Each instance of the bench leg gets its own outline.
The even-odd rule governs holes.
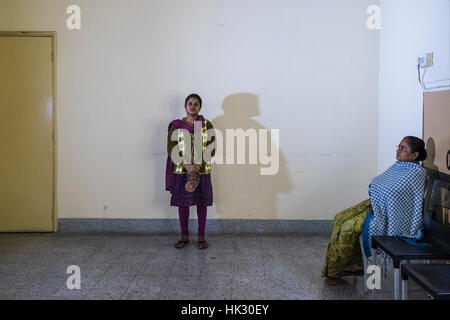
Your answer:
[[[400,294],[399,285],[400,285],[399,268],[394,268],[394,298],[395,300],[399,300],[399,292]]]
[[[376,250],[375,248],[372,252],[372,259],[373,259],[372,263],[373,265],[377,265],[378,261],[377,260],[377,255]],[[373,288],[372,291],[372,299],[375,300],[375,294],[376,288]]]
[[[359,236],[359,242],[361,250],[363,260],[364,268],[364,272],[363,289],[365,294],[369,293],[368,292],[367,283],[367,274],[368,262],[368,258],[365,254],[364,250],[364,246],[362,236],[362,232]]]
[[[408,280],[402,280],[402,300],[407,300],[408,298]]]
[[[366,294],[368,293],[367,282],[367,272],[368,264],[367,257],[363,256],[364,272],[364,281],[363,279],[364,293]]]

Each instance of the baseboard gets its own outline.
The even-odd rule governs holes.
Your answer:
[[[58,232],[63,233],[96,233],[100,232],[123,233],[159,233],[180,232],[179,219],[58,219]],[[206,226],[206,233],[327,233],[331,233],[333,220],[252,220],[230,219],[208,219]],[[191,219],[189,226],[190,232],[195,233],[197,230],[197,219]]]

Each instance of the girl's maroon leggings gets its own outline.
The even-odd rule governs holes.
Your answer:
[[[189,209],[188,205],[183,207],[179,207],[179,217],[181,229],[182,236],[188,236],[189,232],[188,233],[189,213]],[[205,233],[206,220],[207,212],[207,207],[205,206],[197,206],[198,226],[198,236],[200,237],[204,237]]]

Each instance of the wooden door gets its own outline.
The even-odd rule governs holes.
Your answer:
[[[53,36],[31,36],[0,33],[0,232],[47,232],[56,231],[55,194],[54,109],[54,78],[53,55],[54,43]]]

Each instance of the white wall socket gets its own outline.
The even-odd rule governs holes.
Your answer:
[[[427,68],[433,66],[433,57],[434,59],[433,53],[427,53],[427,54],[419,56],[417,59],[417,64],[418,64],[420,68]]]
[[[427,67],[429,67],[433,66],[433,57],[434,59],[433,55],[434,57],[433,53],[427,53],[427,59],[426,63]]]

